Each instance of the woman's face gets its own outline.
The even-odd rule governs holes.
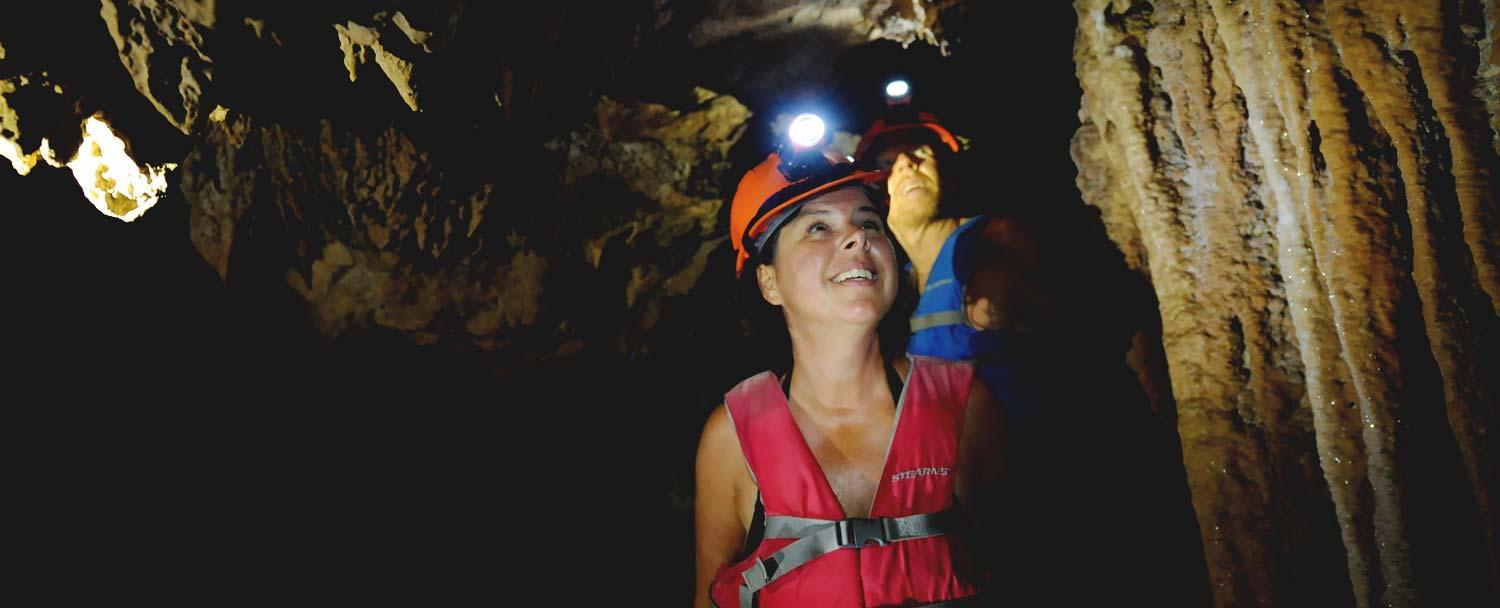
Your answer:
[[[877,166],[888,174],[887,189],[890,198],[891,212],[905,216],[915,215],[925,217],[935,214],[941,191],[938,153],[932,144],[920,141],[897,141],[881,150],[876,159]]]
[[[883,220],[875,205],[859,187],[846,187],[821,194],[804,203],[799,214],[781,227],[771,264],[757,267],[758,279],[763,295],[770,304],[782,306],[790,325],[799,322],[877,324],[890,308],[896,296],[898,281],[894,250]]]

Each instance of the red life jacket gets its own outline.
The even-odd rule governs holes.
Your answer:
[[[897,404],[893,434],[868,520],[848,518],[793,418],[785,394],[773,373],[765,372],[740,383],[726,395],[726,405],[766,513],[764,540],[744,561],[722,567],[710,588],[710,597],[718,608],[797,606],[824,608],[930,605],[955,606],[976,595],[977,576],[958,537],[949,533],[958,523],[954,491],[960,437],[973,373],[971,365],[911,356],[911,369]]]

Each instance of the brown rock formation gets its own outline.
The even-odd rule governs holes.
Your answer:
[[[404,133],[389,127],[373,133],[351,133],[325,121],[315,135],[274,126],[254,126],[249,118],[224,109],[205,140],[186,160],[181,188],[191,205],[190,227],[195,247],[226,278],[231,254],[248,221],[285,235],[286,281],[307,302],[315,326],[329,340],[358,329],[376,327],[398,331],[425,345],[445,336],[491,350],[505,346],[510,330],[539,324],[568,325],[558,311],[544,312],[543,297],[560,283],[575,285],[592,282],[609,245],[633,248],[638,242],[682,254],[661,256],[635,269],[635,278],[623,287],[630,329],[645,333],[656,299],[688,291],[702,272],[707,251],[722,239],[713,239],[720,201],[716,188],[727,168],[727,151],[743,133],[748,111],[731,98],[698,89],[697,106],[681,111],[654,104],[625,105],[606,98],[598,106],[598,122],[550,145],[562,158],[561,176],[491,174],[508,182],[473,182],[464,188]],[[512,217],[494,215],[493,207],[518,185],[533,193],[537,176],[559,185],[560,206],[545,226],[523,227]],[[550,275],[551,260],[584,257],[593,268],[573,267],[575,275]],[[563,328],[552,343],[566,352],[576,337]],[[614,199],[577,196],[589,192],[611,192]],[[545,207],[548,202],[533,200],[512,203]],[[457,328],[445,319],[462,319]]]
[[[418,80],[415,75],[417,57],[424,53],[431,53],[444,47],[452,39],[463,10],[463,3],[438,3],[441,14],[435,18],[437,31],[426,31],[415,27],[404,12],[379,12],[371,18],[373,25],[366,26],[352,21],[344,24],[335,24],[340,49],[344,56],[344,63],[351,82],[358,79],[359,66],[371,60],[369,55],[395,87],[404,102],[414,111],[421,110],[418,95]]]
[[[878,39],[888,39],[908,43],[920,40],[936,45],[941,44],[939,14],[945,8],[958,3],[951,0],[936,1],[916,0],[889,1],[847,0],[809,3],[790,0],[748,3],[719,0],[711,3],[712,7],[706,11],[707,17],[697,22],[689,33],[689,40],[696,46],[704,46],[724,39],[747,34],[756,36],[779,37],[810,29],[823,29],[832,35],[844,37],[849,44]]]
[[[185,134],[192,133],[203,111],[203,90],[212,80],[212,61],[204,51],[204,34],[216,26],[215,0],[173,2],[168,0],[129,0],[122,2],[102,0],[100,13],[118,50],[119,59],[131,76],[137,90],[153,104],[163,117]]]
[[[1079,0],[1075,59],[1085,95],[1074,152],[1086,201],[1101,208],[1112,237],[1156,286],[1189,477],[1219,605],[1321,605],[1351,593],[1357,605],[1443,605],[1495,593],[1500,562],[1496,541],[1497,449],[1489,430],[1496,419],[1496,308],[1500,237],[1495,197],[1494,92],[1495,54],[1479,37],[1493,37],[1495,3],[1459,2],[1283,2]]]

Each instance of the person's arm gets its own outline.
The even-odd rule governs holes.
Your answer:
[[[696,459],[695,527],[696,567],[694,606],[700,608],[710,607],[709,588],[718,570],[742,550],[747,534],[748,522],[742,520],[739,507],[747,484],[752,484],[738,441],[726,408],[721,406],[714,409],[706,422],[701,436]]]
[[[973,527],[979,556],[985,565],[995,565],[998,547],[996,514],[1003,511],[999,502],[1005,475],[1004,457],[1006,444],[1004,412],[992,392],[977,375],[971,385],[963,430],[960,438],[955,492],[960,504]]]
[[[1029,330],[1046,324],[1051,307],[1042,287],[1039,274],[1039,250],[1034,240],[1021,222],[1008,218],[991,218],[986,221],[982,238],[973,241],[971,256],[973,268],[965,286],[965,311],[971,326],[980,329],[998,329]]]

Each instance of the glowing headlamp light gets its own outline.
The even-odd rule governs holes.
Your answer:
[[[792,122],[788,131],[788,137],[794,147],[799,150],[816,146],[823,138],[826,132],[825,122],[819,116],[809,113],[804,113],[797,116]]]
[[[829,163],[820,145],[824,140],[826,133],[826,125],[822,118],[815,114],[803,113],[795,117],[789,126],[786,140],[778,146],[781,159],[779,167],[781,173],[790,180],[800,180],[819,171],[827,169]]]
[[[888,107],[895,108],[908,105],[911,100],[912,88],[908,81],[898,78],[890,81],[886,84],[885,89],[886,100]]]
[[[890,82],[885,86],[885,91],[887,98],[894,100],[908,97],[910,93],[910,85],[905,80],[897,79]]]

